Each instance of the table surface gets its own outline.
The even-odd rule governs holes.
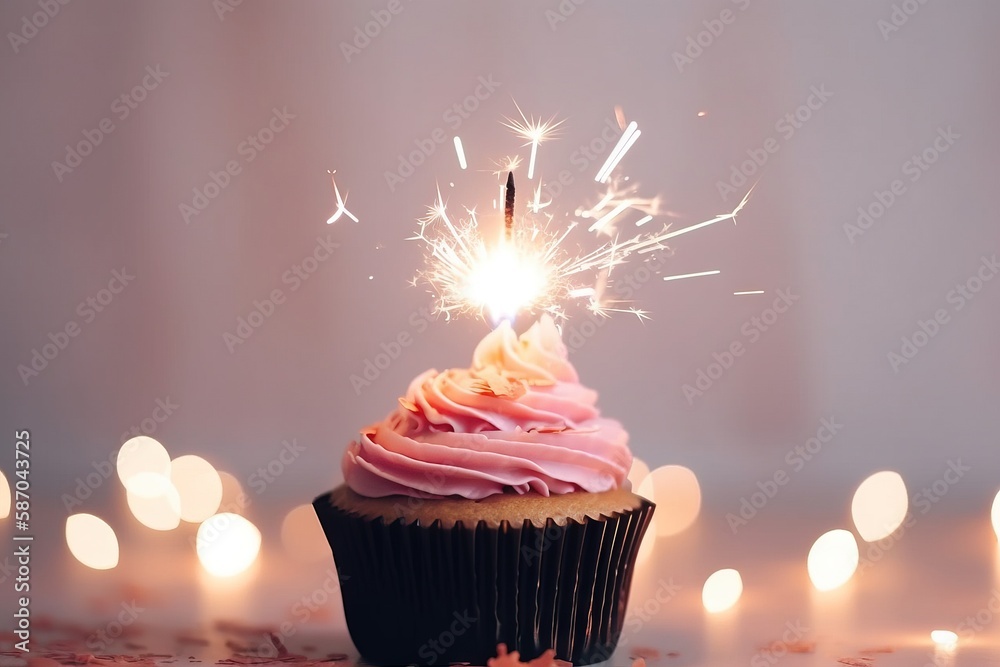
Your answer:
[[[681,535],[658,538],[652,557],[641,563],[631,592],[629,614],[618,651],[608,664],[625,667],[642,655],[649,667],[736,665],[804,667],[818,665],[874,665],[880,667],[938,665],[1000,667],[1000,601],[1000,559],[996,536],[984,517],[928,515],[879,544],[860,543],[862,564],[852,580],[838,590],[820,593],[810,585],[805,557],[815,537],[833,527],[805,518],[762,516],[735,535],[702,519]],[[70,664],[168,664],[259,663],[276,654],[274,634],[287,651],[280,662],[354,665],[359,659],[346,631],[332,558],[309,562],[294,559],[265,529],[262,555],[248,571],[227,581],[213,578],[200,569],[193,549],[193,529],[182,535],[138,529],[120,537],[122,557],[117,569],[92,571],[73,560],[59,534],[33,562],[32,649],[30,657],[13,650],[9,596],[5,591],[0,639],[0,666]],[[741,571],[745,591],[735,607],[718,615],[705,612],[701,600],[702,585],[709,573],[730,566]],[[935,649],[929,633],[937,628],[958,631],[961,638],[954,650]]]

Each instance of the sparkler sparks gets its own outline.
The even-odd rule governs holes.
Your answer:
[[[713,275],[720,274],[721,270],[711,270],[707,271],[685,274],[681,274],[663,277],[663,281],[668,281]]]
[[[336,171],[331,172],[331,179],[337,202],[337,209],[331,217],[327,220],[327,224],[333,224],[344,214],[356,223],[359,222],[358,218],[346,209],[345,203],[346,201],[346,197],[342,197],[337,186],[334,175]]]
[[[531,149],[527,174],[529,180],[533,180],[535,168],[538,145],[555,134],[558,127],[562,124],[562,120],[556,121],[554,116],[546,121],[526,117],[515,101],[515,105],[522,120],[507,118],[504,125],[529,142]]]
[[[667,224],[657,233],[637,233],[623,240],[613,229],[613,220],[630,207],[648,214],[635,224],[639,228],[660,212],[658,198],[639,198],[633,185],[624,194],[612,187],[594,208],[576,210],[576,217],[596,219],[588,231],[612,237],[592,250],[573,254],[569,238],[580,225],[575,219],[560,230],[555,230],[554,215],[540,211],[552,202],[541,202],[541,183],[534,191],[534,199],[528,203],[526,215],[516,215],[513,170],[519,159],[507,158],[497,176],[507,173],[506,184],[501,184],[494,210],[502,200],[504,211],[502,227],[496,219],[500,212],[490,214],[491,224],[480,221],[474,208],[466,209],[467,217],[453,222],[438,188],[436,201],[421,220],[414,239],[423,243],[427,251],[427,267],[418,273],[414,282],[425,282],[436,299],[436,310],[449,317],[463,313],[491,319],[495,324],[524,312],[546,312],[559,319],[566,319],[566,304],[582,302],[589,311],[605,318],[612,313],[634,314],[640,321],[648,319],[648,312],[604,296],[614,268],[636,256],[667,249],[667,240],[729,219],[734,221],[749,199],[750,191],[732,211],[675,231]],[[507,125],[523,136],[541,139],[560,123],[529,121],[522,114],[523,124],[512,121]],[[613,170],[639,133],[633,121],[600,173],[604,178]],[[717,274],[719,270],[664,277],[668,281]],[[487,228],[496,224],[492,235]]]
[[[455,136],[453,141],[455,146],[456,152],[460,167],[463,170],[467,169],[467,163],[465,154],[464,149],[461,138],[459,136]]]
[[[619,140],[604,164],[595,177],[595,181],[602,183],[606,183],[610,177],[610,173],[615,169],[621,160],[641,134],[635,121],[632,121],[626,128]]]

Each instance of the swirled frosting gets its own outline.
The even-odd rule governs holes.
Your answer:
[[[345,481],[355,492],[372,498],[397,494],[422,497],[458,497],[477,499],[504,492],[535,492],[545,496],[579,491],[600,492],[622,487],[632,462],[625,431],[619,422],[601,417],[596,407],[597,393],[581,385],[552,318],[544,316],[519,338],[505,321],[478,344],[470,369],[428,370],[413,380],[397,409],[384,420],[362,430],[359,439],[349,445],[342,462]]]

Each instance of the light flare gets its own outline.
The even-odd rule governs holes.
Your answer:
[[[342,196],[336,183],[334,174],[337,172],[335,170],[331,173],[331,180],[337,202],[337,209],[331,217],[327,220],[327,224],[332,224],[339,220],[342,215],[345,215],[356,223],[359,222],[358,218],[348,210],[346,208],[346,195]]]
[[[8,482],[3,472],[0,470],[0,519],[6,518],[10,514],[11,502],[11,490]]]
[[[488,220],[479,221],[475,208],[466,208],[466,218],[453,219],[438,187],[437,198],[410,240],[418,240],[426,249],[426,268],[418,273],[413,283],[424,282],[435,300],[435,311],[448,319],[459,314],[469,314],[496,322],[524,313],[548,313],[558,320],[567,319],[567,304],[579,303],[591,313],[604,318],[611,313],[633,314],[641,321],[649,318],[647,313],[626,302],[606,299],[615,267],[658,251],[669,251],[669,239],[736,218],[749,200],[750,191],[732,211],[677,230],[666,223],[659,232],[636,231],[627,237],[614,228],[616,220],[628,208],[646,215],[635,224],[640,227],[662,212],[659,197],[645,198],[638,195],[636,185],[611,184],[598,204],[588,209],[576,208],[575,217],[594,220],[588,231],[609,239],[593,248],[575,240],[580,221],[575,218],[558,227],[554,215],[544,210],[552,201],[542,201],[541,183],[534,189],[524,215],[518,215],[508,197],[513,188],[510,174],[521,160],[516,155],[496,163],[495,175],[502,179],[507,174],[507,185],[500,181]],[[522,112],[520,121],[508,119],[507,126],[530,141],[544,141],[562,122],[529,120]],[[639,133],[632,121],[599,175],[599,181],[611,171]],[[496,220],[502,207],[506,220]],[[691,275],[708,275],[717,271]]]
[[[179,494],[180,508],[180,518],[185,522],[199,523],[217,512],[223,497],[223,485],[220,475],[208,461],[196,455],[186,455],[175,458],[171,463],[171,482]]]
[[[991,513],[991,518],[995,533],[997,534],[998,540],[1000,540],[1000,492],[998,492],[993,503]]]
[[[114,529],[103,520],[92,514],[80,513],[67,517],[65,528],[65,539],[71,554],[82,564],[93,569],[105,570],[115,568],[119,561],[119,544]]]
[[[128,491],[141,496],[154,497],[163,493],[169,484],[171,460],[169,454],[164,446],[153,438],[146,436],[137,436],[126,441],[120,448],[116,461],[116,469],[120,480]]]
[[[892,471],[882,471],[873,474],[864,480],[856,490],[852,502],[852,517],[861,538],[867,542],[874,542],[890,536],[901,526],[906,517],[909,506],[909,501],[906,486],[899,473]]]
[[[463,171],[467,169],[467,163],[463,145],[461,138],[455,135],[454,140],[453,139],[456,152],[460,167]]]
[[[622,135],[603,165],[595,177],[595,181],[602,183],[606,183],[610,177],[610,173],[615,169],[624,156],[641,134],[635,121],[632,121],[625,129]]]
[[[702,596],[703,604],[706,610],[711,613],[718,613],[728,610],[738,602],[743,592],[743,583],[740,573],[734,569],[723,569],[715,572],[707,578],[703,587]]]
[[[710,270],[706,271],[693,273],[672,275],[663,277],[663,281],[669,281],[714,275],[721,273],[721,270]]]
[[[506,118],[504,125],[526,140],[531,147],[527,176],[528,180],[533,180],[534,176],[538,145],[556,134],[557,128],[562,124],[562,120],[556,121],[554,116],[546,121],[525,116],[519,106],[514,103],[521,117],[521,120]]]
[[[945,648],[952,648],[956,646],[958,641],[958,636],[955,632],[947,630],[935,630],[930,633],[931,640],[940,647]]]
[[[816,540],[810,550],[807,559],[807,568],[810,579],[817,590],[824,591],[836,589],[849,581],[858,567],[860,555],[857,543],[852,533],[842,528],[826,532]]]
[[[239,515],[230,513],[220,513],[212,516],[199,526],[196,539],[196,550],[199,560],[206,571],[217,577],[229,577],[237,575],[249,568],[257,558],[261,547],[261,534],[258,528],[248,520]]]

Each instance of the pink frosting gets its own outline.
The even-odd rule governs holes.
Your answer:
[[[361,431],[359,440],[350,444],[342,462],[345,481],[356,493],[373,498],[396,494],[423,497],[458,496],[474,500],[503,492],[557,494],[579,491],[600,492],[622,487],[632,462],[627,434],[619,422],[601,418],[596,407],[597,393],[581,385],[552,318],[544,316],[519,338],[506,322],[486,336],[476,348],[471,369],[429,370],[414,379],[397,409],[384,420]]]

